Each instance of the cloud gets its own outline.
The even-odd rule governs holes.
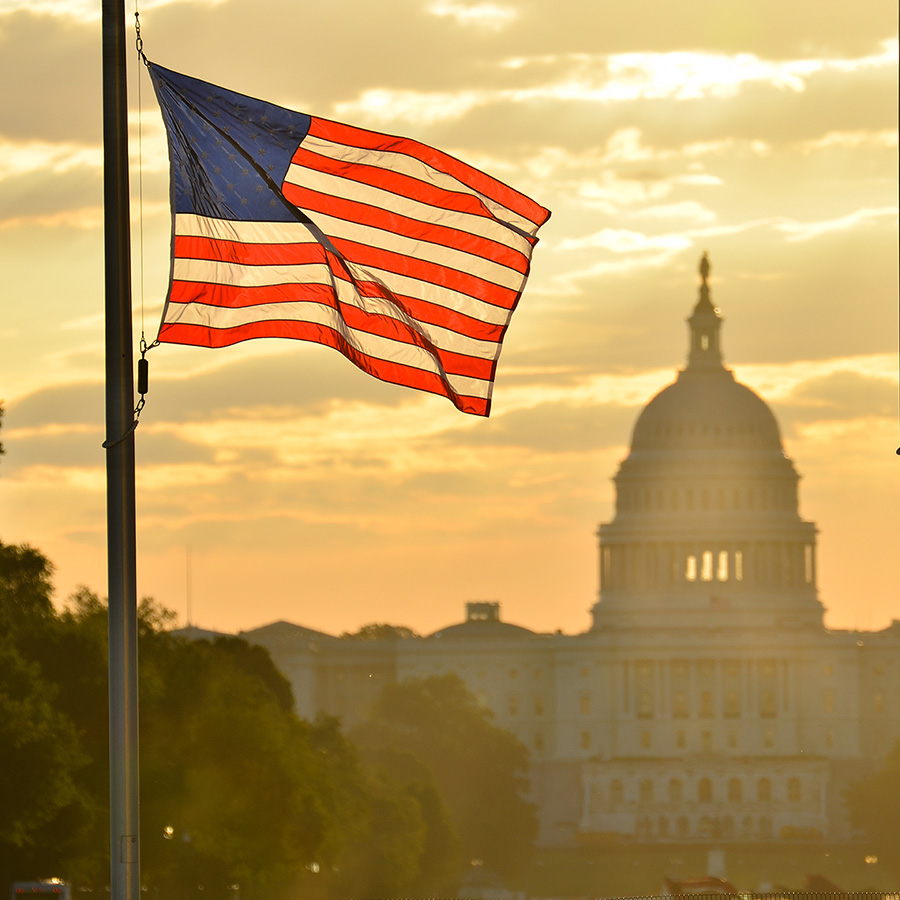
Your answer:
[[[779,404],[787,419],[795,423],[821,422],[875,417],[889,419],[897,418],[898,386],[896,380],[868,375],[852,370],[841,370],[807,380],[794,387],[787,399]]]
[[[461,26],[473,26],[477,28],[491,30],[500,30],[516,19],[518,12],[513,6],[484,2],[466,3],[459,0],[436,0],[427,8],[430,13],[438,17],[449,17]]]
[[[897,206],[877,209],[860,209],[841,217],[827,221],[805,223],[795,222],[784,222],[774,225],[776,229],[786,234],[788,241],[804,241],[813,239],[829,232],[838,231],[873,224],[880,218],[885,217],[896,220],[898,213]]]
[[[440,439],[470,445],[517,446],[543,453],[584,453],[621,445],[637,415],[638,407],[615,404],[578,404],[556,401],[495,416],[482,428],[467,430],[463,433],[448,432]]]
[[[20,9],[0,14],[0,82],[6,87],[0,95],[0,136],[13,141],[58,141],[88,145],[99,142],[101,124],[99,35],[96,28],[74,18]]]
[[[716,221],[717,214],[698,201],[687,200],[676,203],[649,206],[631,214],[633,218],[665,220],[680,219],[700,224],[706,224]]]
[[[671,234],[667,235],[651,236],[642,233],[621,229],[611,229],[607,228],[586,237],[566,239],[559,243],[558,249],[562,251],[600,248],[615,253],[626,253],[661,250],[666,251],[679,251],[691,246],[691,240],[687,236]]]

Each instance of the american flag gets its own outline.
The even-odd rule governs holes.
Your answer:
[[[327,344],[376,378],[447,396],[463,412],[488,416],[496,366],[505,332],[525,285],[538,229],[551,214],[534,201],[490,176],[424,144],[291,111],[151,64],[150,72],[168,135],[173,223],[171,280],[158,338],[161,342],[219,347],[258,337],[293,338]]]

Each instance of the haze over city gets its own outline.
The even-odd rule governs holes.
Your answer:
[[[141,5],[145,53],[166,67],[301,111],[416,138],[487,170],[552,210],[500,358],[490,420],[461,415],[444,399],[375,381],[330,349],[300,342],[257,341],[213,352],[165,345],[150,351],[150,390],[137,433],[138,589],[186,618],[188,595],[196,624],[235,632],[282,618],[335,633],[383,620],[428,633],[460,618],[465,600],[499,600],[506,619],[539,630],[584,631],[597,590],[596,526],[612,518],[612,481],[639,409],[685,365],[688,315],[697,297],[699,256],[709,251],[713,302],[722,310],[724,363],[771,405],[801,476],[801,514],[819,526],[819,588],[831,628],[881,628],[900,616],[897,318],[897,8],[881,2],[583,3],[382,0],[378,2],[174,1]],[[30,543],[54,561],[59,603],[80,584],[106,592],[99,8],[90,2],[0,0],[0,73],[14,89],[0,97],[0,251],[6,300],[0,334],[0,396],[4,401],[0,496],[3,543]],[[168,172],[162,124],[148,79],[131,65],[135,334],[155,337],[169,274]]]

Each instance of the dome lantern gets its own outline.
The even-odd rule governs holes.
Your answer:
[[[711,267],[705,251],[699,265],[701,280],[698,301],[688,321],[690,332],[690,348],[688,360],[688,369],[699,368],[706,369],[723,367],[720,345],[720,332],[722,320],[718,311],[713,305],[710,298],[709,275]]]

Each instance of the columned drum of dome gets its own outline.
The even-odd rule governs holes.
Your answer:
[[[652,616],[657,625],[669,626],[714,623],[717,627],[767,625],[822,625],[823,608],[817,597],[815,559],[816,528],[801,518],[798,509],[798,474],[783,447],[778,425],[768,405],[723,365],[720,341],[722,318],[711,302],[708,259],[703,255],[699,298],[688,321],[690,338],[687,364],[674,383],[661,390],[641,412],[634,427],[630,451],[615,477],[616,503],[614,521],[600,526],[600,595],[593,611],[594,629],[625,627]]]

